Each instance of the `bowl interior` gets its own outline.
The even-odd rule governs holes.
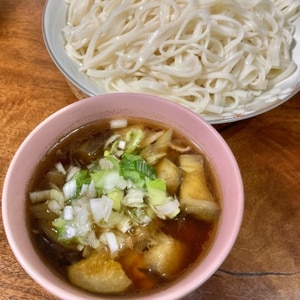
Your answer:
[[[102,95],[79,101],[64,108],[49,117],[32,131],[19,148],[11,163],[4,183],[2,207],[4,225],[8,240],[17,259],[30,276],[43,287],[55,295],[63,299],[101,299],[76,289],[56,276],[42,263],[33,246],[26,228],[25,211],[25,194],[28,181],[39,161],[55,142],[71,131],[85,124],[105,118],[129,116],[150,119],[167,124],[179,131],[198,145],[203,151],[212,165],[220,184],[222,198],[222,213],[218,232],[214,244],[202,262],[178,282],[167,289],[151,295],[141,297],[145,299],[174,299],[185,295],[195,289],[205,281],[217,270],[229,253],[236,239],[241,224],[243,211],[243,187],[240,172],[232,152],[222,138],[214,128],[195,114],[176,104],[150,95],[128,94],[123,93]],[[130,299],[141,299],[138,297]]]

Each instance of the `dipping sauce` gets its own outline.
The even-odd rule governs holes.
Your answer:
[[[205,255],[213,242],[221,210],[221,204],[217,181],[208,160],[198,147],[178,132],[161,124],[144,119],[120,118],[115,120],[109,119],[92,123],[77,129],[58,141],[39,163],[28,188],[28,224],[33,242],[44,261],[54,271],[73,284],[89,292],[121,296],[152,291],[158,289],[179,277],[196,261]]]

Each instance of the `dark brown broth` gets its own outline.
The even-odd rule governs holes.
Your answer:
[[[72,132],[61,140],[57,142],[42,160],[36,168],[35,173],[29,184],[28,191],[43,189],[47,188],[47,181],[44,175],[51,170],[56,162],[61,162],[65,165],[74,164],[84,167],[89,163],[96,158],[98,153],[102,151],[104,142],[112,133],[107,119],[84,126]],[[180,214],[175,220],[158,220],[158,227],[165,233],[186,244],[189,251],[179,276],[186,271],[188,267],[194,263],[200,256],[203,257],[210,248],[213,238],[217,229],[217,222],[213,223],[208,223],[196,219],[189,215]],[[61,275],[67,281],[66,270],[67,266],[78,261],[82,258],[81,254],[70,246],[67,248],[57,244],[52,241],[44,234],[40,233],[39,224],[31,217],[28,209],[28,224],[30,232],[36,234],[31,234],[33,242],[41,256],[50,269]],[[220,203],[220,196],[216,179],[213,171],[207,160],[205,162],[209,185],[218,202]],[[191,142],[186,140],[180,133],[175,131],[172,138],[180,145],[189,145],[191,149],[188,153],[195,154],[204,154]],[[128,124],[141,124],[150,130],[157,130],[166,129],[166,126],[143,119],[130,119]],[[159,276],[152,274],[156,282],[156,288],[159,288],[167,282]],[[177,164],[178,152],[174,150],[170,150],[167,157]],[[94,154],[89,155],[83,154],[82,147],[89,147],[93,149]],[[141,292],[135,288],[131,287],[124,295]],[[28,199],[28,207],[30,204]]]

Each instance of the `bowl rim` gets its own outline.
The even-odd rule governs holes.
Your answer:
[[[222,148],[227,159],[224,163],[230,167],[233,185],[229,188],[234,189],[237,200],[236,205],[233,210],[235,212],[225,212],[232,215],[232,218],[227,217],[225,221],[231,225],[225,225],[223,234],[227,237],[225,242],[216,237],[212,247],[207,254],[201,261],[200,265],[194,268],[187,275],[182,277],[176,285],[172,285],[165,290],[160,291],[155,294],[143,295],[143,299],[148,300],[162,300],[169,296],[169,290],[173,291],[173,295],[180,297],[184,296],[196,289],[213,275],[224,261],[229,254],[237,238],[242,222],[244,207],[244,194],[242,178],[237,162],[230,148],[220,134],[212,126],[199,116],[187,109],[175,103],[168,101],[157,96],[133,93],[116,93],[112,94],[105,94],[89,98],[67,105],[49,116],[32,130],[19,147],[14,156],[8,169],[3,186],[2,201],[2,216],[4,228],[10,246],[15,256],[25,271],[40,285],[51,293],[64,299],[102,299],[98,297],[95,298],[71,295],[72,288],[67,288],[70,284],[65,289],[57,288],[55,284],[42,278],[39,272],[34,269],[34,265],[27,261],[25,253],[14,234],[14,225],[9,218],[9,201],[8,196],[13,186],[11,178],[15,173],[18,165],[30,151],[30,146],[31,142],[51,125],[55,124],[58,119],[65,118],[65,115],[72,116],[74,112],[80,113],[82,106],[100,104],[111,101],[113,99],[120,99],[126,96],[136,100],[142,98],[154,101],[154,104],[161,104],[163,108],[172,108],[178,110],[179,114],[190,118],[208,132],[211,138],[217,141]],[[212,249],[216,251],[220,244],[222,244],[221,253],[218,258],[213,260],[213,266],[208,265],[209,259],[212,254]],[[206,270],[198,277],[194,276],[192,280],[188,275],[200,268]],[[141,299],[132,297],[128,299]],[[218,228],[221,229],[221,221]],[[43,269],[48,268],[43,265]],[[41,157],[46,153],[44,152]]]
[[[43,10],[42,17],[42,35],[44,43],[49,55],[57,68],[63,74],[67,81],[80,90],[85,93],[87,97],[95,96],[96,94],[86,89],[84,85],[80,84],[76,78],[72,75],[67,72],[63,66],[63,61],[65,58],[69,58],[69,68],[76,63],[72,60],[65,52],[64,57],[60,57],[55,54],[59,54],[56,49],[56,48],[52,46],[51,40],[50,33],[47,26],[48,15],[51,15],[51,13],[57,14],[57,13],[61,14],[64,12],[57,12],[56,6],[54,4],[53,0],[46,0]],[[84,80],[86,76],[78,72],[79,76]],[[62,34],[60,36],[60,40],[64,40]],[[56,25],[55,23],[52,23],[52,27]],[[66,6],[66,3],[61,4]],[[57,36],[54,38],[58,38]]]

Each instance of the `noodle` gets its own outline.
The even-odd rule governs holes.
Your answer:
[[[143,92],[163,96],[189,108],[197,113],[218,113],[229,112],[240,105],[246,104],[280,81],[291,75],[296,70],[296,65],[292,60],[290,51],[293,39],[294,27],[293,22],[299,15],[299,1],[269,0],[262,1],[252,0],[235,1],[207,0],[167,0],[163,1],[131,0],[69,0],[67,24],[63,31],[65,36],[67,53],[80,64],[79,70],[95,80],[107,92]]]

